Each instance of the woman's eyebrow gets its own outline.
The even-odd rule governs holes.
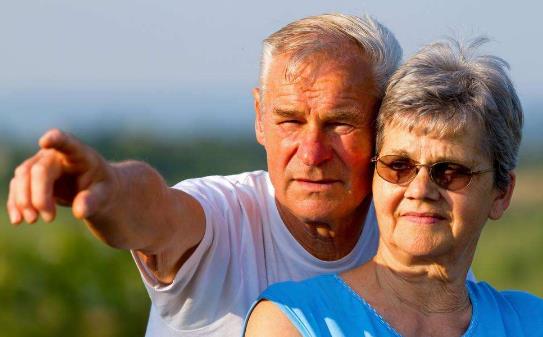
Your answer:
[[[385,153],[382,155],[394,155],[403,157],[407,158],[412,159],[407,151],[406,151],[402,149],[392,149],[390,150],[389,150]]]

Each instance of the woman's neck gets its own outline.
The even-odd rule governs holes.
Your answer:
[[[408,307],[417,312],[424,315],[429,315],[435,313],[449,313],[460,312],[469,307],[470,303],[466,288],[464,283],[464,279],[458,279],[454,281],[449,281],[445,277],[429,278],[423,275],[411,275],[401,272],[399,273],[389,268],[376,267],[374,272],[375,274],[376,285],[391,301],[403,306]],[[433,267],[432,274],[441,274],[442,270],[438,267]]]
[[[391,254],[380,246],[374,259],[366,264],[341,275],[346,282],[383,316],[391,325],[404,336],[436,335],[445,336],[461,336],[467,328],[471,319],[472,309],[465,283],[465,279],[473,256],[473,252],[469,253],[461,259],[453,259],[457,264],[438,261],[403,260]]]
[[[423,258],[414,258],[388,249],[382,242],[372,263],[375,276],[375,281],[380,289],[391,296],[395,297],[403,303],[408,304],[424,313],[439,312],[451,312],[465,308],[469,301],[465,284],[465,280],[474,255],[474,249],[465,248],[458,252],[450,253],[443,257]]]

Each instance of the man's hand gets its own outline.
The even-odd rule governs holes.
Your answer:
[[[170,283],[179,269],[204,236],[205,228],[205,214],[199,202],[187,193],[169,187],[159,173],[146,163],[137,161],[127,161],[119,163],[109,163],[93,149],[82,143],[74,137],[59,130],[53,129],[44,134],[39,142],[40,150],[16,168],[14,177],[11,181],[7,207],[10,219],[13,224],[19,224],[23,221],[34,223],[40,216],[48,223],[55,218],[56,204],[71,206],[74,216],[85,221],[89,228],[100,240],[115,248],[137,250],[144,258],[145,262],[161,282]]]
[[[57,129],[53,129],[45,133],[39,141],[40,150],[16,168],[14,176],[11,180],[7,205],[10,221],[14,224],[20,224],[23,220],[29,223],[34,223],[40,215],[44,221],[49,222],[55,218],[56,210],[56,204],[72,206],[74,216],[79,219],[88,218],[98,211],[112,196],[116,182],[114,171],[109,163],[93,149],[82,143],[74,137]]]

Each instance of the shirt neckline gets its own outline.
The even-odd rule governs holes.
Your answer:
[[[357,300],[371,312],[381,323],[388,330],[397,337],[403,337],[396,329],[391,326],[389,322],[384,319],[371,304],[370,304],[360,295],[356,291],[350,287],[340,275],[336,273],[331,276]],[[465,284],[468,292],[468,296],[472,305],[472,315],[468,327],[461,337],[466,337],[473,336],[475,330],[479,320],[478,303],[475,295],[471,287],[472,282],[467,280]]]

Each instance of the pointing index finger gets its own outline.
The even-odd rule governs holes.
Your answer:
[[[83,144],[74,137],[58,129],[52,129],[48,131],[40,138],[39,143],[40,147],[44,149],[53,149],[58,151],[62,153],[66,156],[68,160],[73,162],[82,161],[86,161],[88,160],[85,149],[85,145]]]

